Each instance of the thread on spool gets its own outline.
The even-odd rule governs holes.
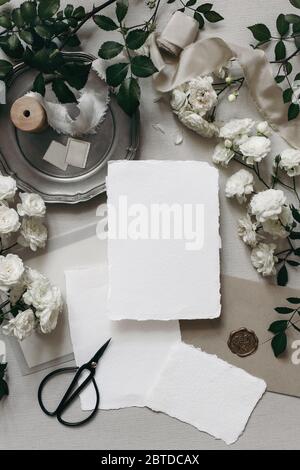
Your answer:
[[[41,132],[48,127],[47,117],[46,113],[44,109],[38,101],[32,97],[25,96],[16,100],[12,105],[10,113],[11,119],[14,125],[19,129],[25,132],[29,132],[36,133]]]

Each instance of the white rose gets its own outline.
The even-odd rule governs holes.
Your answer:
[[[46,212],[46,208],[44,200],[37,194],[33,193],[20,193],[20,198],[22,203],[17,205],[17,209],[20,216],[39,217],[44,217]]]
[[[235,155],[234,151],[230,148],[226,147],[225,145],[220,143],[216,146],[213,154],[212,159],[215,164],[220,164],[223,166],[227,166],[228,164],[234,156]]]
[[[52,286],[50,282],[47,278],[42,277],[32,282],[32,283],[24,294],[23,297],[24,302],[28,305],[33,305],[36,309],[40,311],[44,310],[48,308],[53,309],[59,308],[61,304],[61,294],[59,288],[55,286]]]
[[[61,313],[62,307],[62,306],[57,307],[59,308],[47,308],[41,311],[37,311],[37,315],[39,319],[41,332],[45,334],[49,334],[50,333],[56,328],[59,315]]]
[[[220,137],[224,138],[225,139],[234,139],[242,135],[247,134],[251,131],[255,124],[255,122],[251,119],[233,119],[224,125],[220,130]]]
[[[27,309],[27,310],[19,312],[17,316],[9,321],[2,329],[4,334],[8,335],[12,335],[16,337],[20,341],[21,341],[31,335],[35,327],[35,317],[33,312],[31,309]]]
[[[187,85],[187,89],[188,101],[193,111],[203,117],[209,111],[216,105],[217,101],[217,95],[212,85],[214,79],[210,76],[206,76],[204,77],[198,77],[190,81]]]
[[[263,158],[267,156],[271,149],[271,140],[263,136],[252,136],[240,145],[240,150],[242,154],[246,157],[246,163],[252,165],[257,162],[261,162]]]
[[[14,209],[10,208],[3,204],[1,204],[0,207],[0,235],[11,234],[9,233],[16,232],[19,228],[20,226],[19,217],[17,213]]]
[[[182,88],[183,87],[178,87],[172,91],[171,100],[170,99],[170,104],[172,108],[176,113],[187,106],[187,97],[185,93]]]
[[[264,276],[268,276],[276,274],[275,264],[279,259],[273,255],[277,245],[273,244],[259,243],[251,252],[251,261],[253,265],[257,270],[260,273]]]
[[[266,136],[268,136],[270,133],[268,122],[264,121],[257,123],[256,129],[259,135],[260,134]]]
[[[286,197],[282,190],[268,189],[257,194],[253,196],[250,205],[251,213],[256,216],[257,221],[263,223],[269,219],[277,220],[282,211],[283,207],[286,202]]]
[[[225,190],[226,197],[231,198],[235,196],[240,204],[246,201],[246,196],[252,193],[254,188],[253,187],[253,176],[248,170],[241,169],[230,177],[227,182]]]
[[[20,235],[17,240],[19,244],[25,247],[30,247],[31,251],[35,251],[39,248],[44,248],[46,244],[47,238],[47,229],[43,223],[38,218],[34,217],[25,217],[22,222],[20,231]]]
[[[286,171],[289,176],[291,177],[295,176],[300,175],[300,150],[292,149],[287,149],[282,152],[280,156],[279,167]]]
[[[199,135],[206,138],[211,138],[217,136],[219,131],[217,127],[214,124],[207,121],[197,114],[189,111],[184,111],[179,113],[178,117],[180,121],[187,127],[195,132]]]
[[[279,238],[285,238],[290,234],[284,227],[292,227],[293,221],[293,216],[291,211],[289,207],[283,205],[282,211],[278,220],[274,220],[270,219],[266,220],[263,224],[263,229],[266,233],[271,234],[274,239]]]
[[[34,281],[46,281],[47,279],[45,276],[36,270],[31,268],[27,266],[25,266],[24,276],[23,277],[25,286],[30,287]]]
[[[250,246],[253,247],[257,245],[258,241],[258,236],[256,231],[257,227],[257,223],[254,223],[251,219],[251,218],[248,213],[245,217],[239,219],[238,222],[238,234],[245,244]]]
[[[13,177],[0,175],[0,199],[1,201],[5,200],[9,200],[13,199],[17,190],[17,188],[16,181],[12,178]]]
[[[9,254],[6,256],[0,256],[0,290],[7,291],[11,288],[15,286],[19,283],[24,272],[24,268],[22,260],[17,255],[13,254]]]

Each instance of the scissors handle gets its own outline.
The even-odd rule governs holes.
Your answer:
[[[62,368],[52,372],[43,379],[38,390],[38,401],[43,412],[49,416],[56,416],[60,423],[67,426],[78,426],[87,423],[95,414],[98,410],[100,399],[99,391],[94,377],[95,373],[95,370],[84,364],[81,368],[73,367]],[[95,408],[89,416],[83,420],[78,422],[68,422],[63,419],[62,415],[65,411],[78,396],[82,391],[91,381],[93,383],[96,394],[96,401]],[[43,402],[42,395],[45,386],[52,377],[65,373],[70,373],[72,372],[76,372],[74,377],[57,408],[53,411],[49,411],[45,406]],[[80,377],[85,370],[89,372],[88,376],[83,381],[76,389],[76,386]]]

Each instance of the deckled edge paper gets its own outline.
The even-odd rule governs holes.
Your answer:
[[[90,144],[89,142],[76,139],[72,138],[69,138],[67,143],[66,158],[66,163],[72,166],[84,169],[86,166],[88,156],[90,148]]]
[[[117,322],[110,321],[107,315],[106,305],[107,291],[107,275],[104,266],[98,267],[65,271],[67,292],[67,301],[71,336],[76,363],[80,366],[94,355],[101,345],[111,337],[112,339],[105,353],[99,362],[96,372],[96,379],[100,392],[100,409],[117,409],[135,406],[140,407],[145,406],[145,399],[157,376],[173,345],[181,341],[179,322],[175,321],[165,322],[156,321],[140,322],[129,320]],[[93,409],[95,402],[95,392],[92,385],[81,394],[81,403],[83,411]]]
[[[168,358],[161,371],[157,381],[147,397],[146,405],[155,411],[162,412],[189,424],[217,438],[225,441],[228,445],[234,443],[242,433],[254,408],[266,389],[266,383],[261,379],[256,378],[243,370],[227,363],[216,356],[208,354],[192,346],[181,343],[173,347]]]
[[[204,246],[198,249],[187,248],[187,239],[168,239],[160,234],[158,238],[151,238],[147,231],[146,238],[129,237],[127,232],[121,234],[119,224],[115,235],[108,237],[109,290],[108,295],[108,315],[113,320],[133,319],[138,321],[151,320],[169,320],[217,318],[221,315],[220,292],[220,261],[219,252],[220,246],[219,223],[218,171],[206,162],[188,161],[170,161],[149,160],[145,161],[117,161],[109,162],[106,182],[108,199],[108,218],[109,234],[114,232],[114,220],[117,213],[117,224],[125,220],[130,221],[129,212],[135,206],[142,206],[149,213],[153,209],[152,205],[163,205],[169,208],[179,204],[184,209],[191,205],[194,211],[197,206],[204,206],[204,223],[194,232],[198,234],[204,226],[203,240]],[[120,201],[126,199],[127,209]],[[151,221],[148,226],[153,226]]]

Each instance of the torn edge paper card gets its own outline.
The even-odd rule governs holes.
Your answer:
[[[134,406],[139,407],[145,406],[145,399],[173,345],[181,341],[180,329],[178,321],[170,322],[144,322],[128,321],[114,322],[109,320],[106,309],[107,293],[107,275],[104,267],[65,271],[68,309],[70,329],[76,363],[79,366],[88,361],[102,345],[110,338],[112,339],[97,367],[96,378],[100,393],[100,409],[116,409]],[[82,392],[81,399],[82,410],[89,410],[94,408],[95,400],[95,392],[92,386]]]
[[[89,153],[90,147],[90,143],[85,141],[80,140],[71,138],[69,138],[67,144],[66,161],[69,165],[80,168],[84,169],[86,167],[87,159]]]
[[[66,171],[68,165],[66,162],[66,146],[56,141],[52,141],[45,154],[43,158],[43,160],[44,160],[58,168],[64,171]]]
[[[0,80],[0,104],[6,104],[6,83],[2,80]]]
[[[165,413],[191,425],[217,438],[222,439],[228,444],[234,443],[242,433],[253,410],[265,391],[267,386],[264,381],[253,376],[241,369],[227,363],[216,356],[208,354],[192,346],[181,343],[173,347],[156,383],[150,392],[147,401],[147,406],[153,410]]]
[[[220,314],[220,271],[219,250],[220,246],[219,227],[218,170],[204,162],[188,161],[153,161],[115,161],[108,164],[107,188],[108,202],[108,246],[109,280],[108,313],[111,319],[161,320],[200,319],[217,318]]]

